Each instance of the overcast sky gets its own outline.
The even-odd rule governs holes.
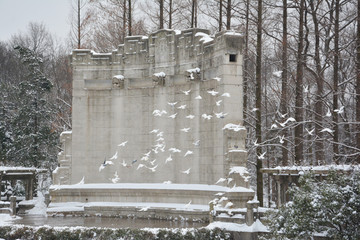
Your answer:
[[[65,39],[70,31],[69,18],[71,10],[71,0],[0,0],[0,41],[8,40],[13,34],[20,32],[25,32],[30,21],[37,22],[43,22],[49,31],[61,38]]]

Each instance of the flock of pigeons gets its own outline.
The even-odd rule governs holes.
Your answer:
[[[133,168],[137,170],[141,169],[145,169],[155,173],[159,165],[158,160],[152,157],[160,153],[168,153],[168,157],[164,158],[164,163],[167,164],[173,161],[175,155],[182,156],[184,158],[188,158],[194,154],[193,150],[182,150],[176,147],[166,148],[166,142],[164,136],[165,133],[159,129],[153,129],[148,133],[154,135],[155,139],[156,139],[154,144],[150,150],[137,159],[127,163],[126,160],[118,161],[119,155],[119,151],[116,151],[114,155],[110,158],[106,158],[100,166],[99,168],[99,172],[115,163],[119,163],[124,167],[129,168]],[[178,112],[188,109],[188,106],[178,101],[167,103],[168,107],[167,109],[154,109],[152,113],[153,117],[163,117],[172,120],[178,117]],[[224,98],[230,98],[231,94],[226,92],[222,93],[211,89],[206,92],[211,96],[217,98],[215,104],[217,107],[221,106]],[[208,121],[213,118],[224,119],[229,113],[218,112],[214,112],[211,114],[204,113],[200,116],[203,121]],[[179,129],[179,133],[191,133],[191,126]],[[109,179],[109,180],[116,184],[120,179],[117,172],[115,172],[114,177]],[[185,175],[189,175],[191,171],[191,165],[189,168],[179,171]],[[200,146],[200,139],[195,139],[193,143],[194,147]],[[126,148],[127,140],[117,145],[120,148]],[[195,118],[196,116],[192,114],[188,114],[184,118],[191,120]],[[192,90],[190,88],[189,90],[181,91],[181,94],[190,95]],[[201,101],[203,98],[200,94],[193,98],[196,101]],[[218,77],[214,80],[221,81]],[[163,183],[171,183],[169,180]]]

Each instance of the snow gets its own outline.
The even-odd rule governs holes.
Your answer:
[[[236,232],[269,232],[269,231],[266,226],[261,223],[260,220],[257,219],[251,226],[249,226],[246,224],[242,224],[226,222],[222,222],[216,221],[209,224],[209,225],[205,228],[209,230],[213,230],[216,228],[224,229],[224,230]]]
[[[240,175],[244,180],[244,181],[248,182],[250,178],[249,173],[250,172],[248,172],[246,167],[236,166],[232,167],[231,166],[229,173],[230,174],[236,173]]]
[[[191,69],[188,69],[187,72],[190,73],[200,73],[200,68],[195,68]]]
[[[175,35],[180,35],[181,34],[181,30],[175,30],[174,28]]]
[[[163,78],[167,75],[163,72],[158,72],[160,73],[156,73],[153,75],[159,78]]]
[[[21,219],[21,217],[15,216],[11,216],[8,214],[0,214],[0,226],[11,225],[11,221],[18,219]]]
[[[33,208],[26,212],[29,214],[44,215],[46,214],[46,209],[47,207],[45,203],[45,198],[43,194],[42,194],[39,190],[37,194],[38,196],[39,197],[35,197],[32,201],[35,205],[34,208]]]
[[[223,128],[223,130],[227,129],[237,132],[241,130],[245,130],[245,127],[244,127],[239,124],[239,125],[231,123],[226,124]]]
[[[233,31],[227,31],[227,33],[226,31],[224,35],[239,36],[243,36],[243,34]]]
[[[195,38],[196,37],[200,36],[201,37],[200,40],[201,41],[204,43],[210,42],[213,41],[213,37],[212,39],[208,34],[201,32],[199,32],[195,34]]]
[[[49,188],[52,190],[65,189],[162,189],[166,190],[170,189],[181,190],[197,190],[201,189],[203,191],[219,191],[226,192],[231,190],[230,188],[216,185],[194,184],[178,184],[148,183],[119,183],[115,184],[100,183],[96,184],[88,184],[66,185],[53,185]],[[246,190],[247,193],[250,189],[245,188]]]
[[[116,75],[112,77],[115,78],[119,80],[124,80],[124,76],[122,75]]]
[[[289,170],[304,171],[302,172],[309,171],[324,171],[333,170],[352,171],[360,171],[360,165],[324,165],[320,166],[278,166],[272,169],[279,170]]]

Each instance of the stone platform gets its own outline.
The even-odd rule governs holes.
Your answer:
[[[67,185],[54,185],[50,188],[51,200],[48,210],[48,215],[68,215],[91,216],[122,217],[133,217],[159,219],[175,219],[193,221],[208,221],[209,217],[209,202],[219,195],[225,196],[237,207],[246,207],[241,205],[254,197],[254,193],[251,189],[240,187],[231,188],[214,185],[192,184],[180,184],[144,183],[140,184],[132,183],[119,183],[117,184],[89,184]],[[103,199],[107,200],[105,203]]]

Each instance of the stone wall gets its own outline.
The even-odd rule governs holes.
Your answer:
[[[229,32],[218,33],[212,41],[208,36],[208,31],[200,29],[191,29],[180,32],[169,30],[160,30],[146,37],[142,36],[127,37],[124,44],[110,54],[99,54],[89,50],[74,50],[71,55],[73,71],[73,109],[71,165],[68,169],[68,179],[61,181],[54,176],[54,183],[75,184],[84,178],[84,183],[109,183],[113,182],[156,183],[167,181],[174,183],[215,184],[219,178],[228,177],[231,166],[245,166],[246,162],[245,140],[246,134],[245,128],[239,128],[243,121],[242,112],[242,39],[240,34]],[[115,155],[111,164],[101,165]],[[181,152],[171,153],[170,148],[178,148]],[[223,129],[231,123],[239,127]],[[217,117],[214,113],[222,113],[227,115]],[[245,186],[243,180],[238,179],[239,184]],[[182,172],[190,168],[189,175]],[[219,92],[214,97],[210,91]],[[188,151],[194,153],[185,156]],[[173,106],[167,104],[178,102]],[[125,146],[117,146],[125,142]],[[206,118],[211,115],[211,120]]]

